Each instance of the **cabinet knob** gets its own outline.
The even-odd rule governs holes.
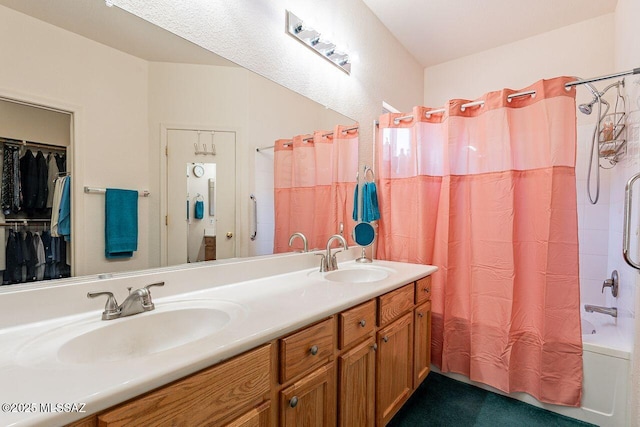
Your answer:
[[[362,320],[360,320],[359,324],[361,327],[365,327],[366,326],[366,322],[363,318]]]
[[[430,288],[424,288],[424,290],[423,288],[424,292],[429,293],[430,292]]]
[[[424,316],[423,313],[419,312],[417,313],[418,317],[422,318]]]
[[[295,408],[297,406],[298,402],[298,398],[295,396],[290,400],[289,405],[291,408]]]
[[[319,350],[318,346],[316,345],[315,345],[311,347],[310,350],[311,355],[317,355],[317,354]]]
[[[385,336],[382,338],[385,343],[387,343],[389,339],[388,336]]]
[[[378,347],[377,343],[374,343],[372,346],[373,351],[377,351]]]

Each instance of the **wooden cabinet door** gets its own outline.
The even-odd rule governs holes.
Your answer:
[[[373,426],[375,419],[375,350],[376,346],[374,338],[370,338],[354,348],[339,358],[339,406],[338,410],[339,426],[346,427]]]
[[[252,409],[227,425],[225,427],[270,427],[271,411],[270,402],[268,401]]]
[[[336,410],[336,377],[335,362],[330,362],[281,391],[280,396],[280,418],[282,427],[324,427],[335,426],[337,421]]]
[[[269,344],[241,355],[149,393],[143,396],[111,409],[98,416],[98,424],[102,427],[128,426],[171,425],[181,426],[222,425],[226,419],[231,419],[261,401],[269,394],[271,385],[271,345]]]
[[[377,381],[376,400],[376,425],[382,426],[386,425],[411,394],[413,382],[412,366],[413,358],[413,312],[408,312],[386,327],[378,331],[377,336],[377,345],[378,343],[376,374]]]
[[[427,301],[415,308],[414,313],[414,377],[413,388],[417,388],[430,372],[431,340],[431,302]]]

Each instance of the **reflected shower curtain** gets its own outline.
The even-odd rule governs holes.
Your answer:
[[[580,406],[582,382],[582,349],[579,304],[579,284],[575,165],[576,136],[575,89],[568,91],[563,87],[569,78],[557,78],[538,82],[522,91],[536,90],[536,97],[517,97],[507,102],[507,96],[515,91],[507,89],[485,94],[483,107],[460,108],[467,100],[451,100],[445,108],[445,113],[428,115],[429,108],[415,107],[412,119],[397,120],[402,114],[382,115],[377,155],[381,214],[378,258],[436,265],[440,269],[432,277],[432,360],[444,372],[455,372],[507,392],[527,392],[543,402],[573,406]]]
[[[307,237],[309,249],[324,248],[329,236],[340,232],[340,224],[343,224],[343,232],[348,243],[352,244],[349,236],[353,225],[350,221],[350,214],[353,208],[353,195],[358,162],[358,130],[346,132],[346,126],[337,126],[333,133],[325,131],[315,131],[313,135],[299,135],[290,140],[278,140],[275,144],[274,167],[274,188],[275,222],[274,253],[290,252],[289,237],[295,232],[302,232]]]

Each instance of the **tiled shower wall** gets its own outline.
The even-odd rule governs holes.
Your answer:
[[[605,296],[601,291],[602,283],[609,275],[608,267],[609,239],[610,180],[611,170],[600,169],[600,191],[598,203],[594,205],[590,203],[587,193],[587,182],[588,164],[591,147],[594,125],[582,125],[577,128],[577,148],[576,171],[579,242],[580,280],[581,294],[581,304],[605,305],[606,301]],[[594,161],[591,182],[591,194],[595,198],[596,190],[596,174]]]
[[[273,253],[274,241],[274,228],[275,224],[274,215],[274,150],[269,149],[256,152],[255,159],[255,194],[257,202],[257,233],[255,241],[255,251],[250,255],[265,255]]]
[[[618,298],[613,298],[610,292],[606,292],[606,305],[618,307],[618,325],[628,330],[629,335],[633,333],[633,326],[635,314],[636,282],[638,278],[638,272],[626,264],[622,256],[623,220],[625,186],[629,178],[640,171],[640,79],[627,78],[628,105],[626,110],[630,111],[627,117],[627,151],[618,164],[611,172],[610,203],[609,261],[608,266],[609,270],[617,269],[620,276],[620,288]],[[640,237],[639,229],[640,209],[640,182],[636,181],[634,188],[634,202],[632,208],[630,237],[631,247],[630,253],[637,262],[640,257],[639,245]]]
[[[626,264],[622,256],[622,241],[624,198],[624,191],[627,180],[640,170],[640,81],[632,82],[626,81],[627,101],[627,130],[626,134],[627,144],[626,153],[620,156],[620,161],[611,169],[601,169],[600,198],[596,206],[589,203],[586,190],[588,162],[594,125],[583,125],[578,127],[578,143],[576,168],[580,258],[581,304],[591,304],[618,308],[618,319],[607,319],[615,322],[629,333],[633,334],[633,319],[635,314],[636,282],[638,273]],[[640,181],[634,187],[636,195],[632,212],[631,243],[631,252],[636,258],[640,258],[639,246],[640,236],[639,230],[640,206]],[[608,288],[602,293],[602,283],[611,276],[612,270],[617,270],[620,278],[619,296],[615,299]],[[595,173],[592,182],[592,194],[595,194]],[[609,166],[608,161],[601,161],[602,165]]]

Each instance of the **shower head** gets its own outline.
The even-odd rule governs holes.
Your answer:
[[[592,112],[592,108],[594,104],[598,101],[598,97],[597,96],[592,99],[592,101],[587,104],[580,104],[578,108],[583,114],[590,115]]]

